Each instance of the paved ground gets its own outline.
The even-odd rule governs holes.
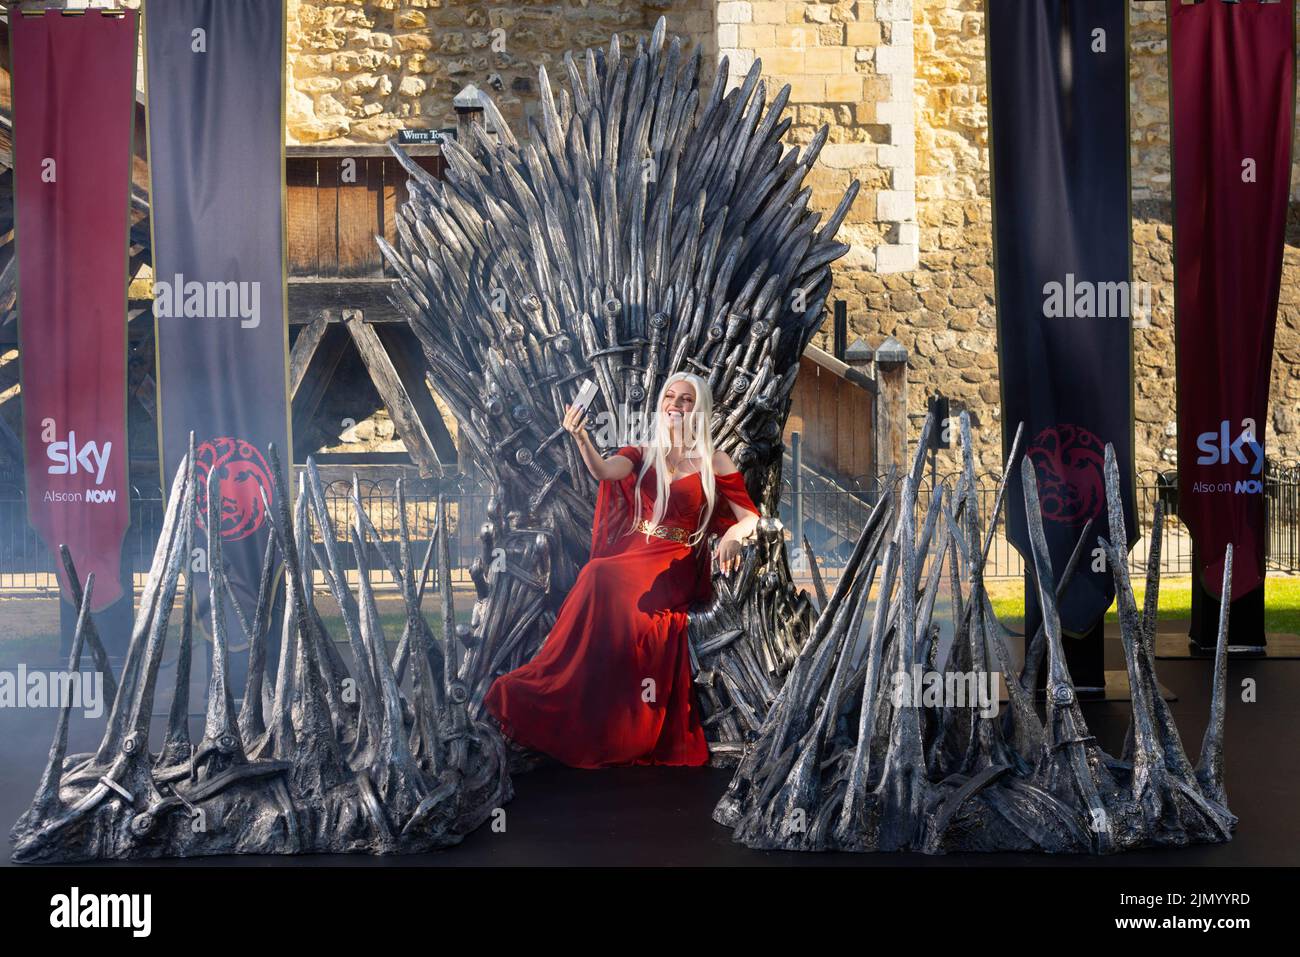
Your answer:
[[[505,834],[479,829],[456,848],[434,855],[396,860],[327,856],[257,859],[264,866],[328,866],[338,864],[524,865],[603,864],[893,866],[929,862],[940,866],[990,862],[989,858],[966,856],[928,859],[915,855],[790,854],[751,851],[730,841],[730,831],[712,822],[711,811],[730,778],[729,771],[716,769],[636,768],[590,771],[550,766],[516,777],[516,797],[508,806]],[[1295,746],[1300,717],[1300,661],[1235,661],[1230,664],[1228,685],[1231,695],[1227,723],[1227,786],[1232,808],[1242,821],[1231,844],[1125,855],[1124,865],[1300,865],[1300,817],[1294,813],[1300,794],[1300,749]],[[12,822],[31,800],[57,716],[51,709],[0,708],[0,826]],[[1172,707],[1189,753],[1195,756],[1205,727],[1210,677],[1209,662],[1180,660],[1159,662],[1159,678],[1179,696]],[[1096,703],[1083,706],[1091,728],[1108,750],[1116,753],[1128,719],[1125,704]],[[0,604],[0,634],[13,634],[20,623],[30,635],[40,635],[58,616],[6,602]],[[90,721],[78,714],[72,718],[70,752],[85,751],[96,746],[104,719]],[[1116,860],[999,855],[996,863],[1044,866],[1115,864]],[[0,670],[41,663],[15,654],[24,644],[12,640],[0,642]],[[1107,667],[1121,667],[1118,642],[1107,641]],[[1245,680],[1255,681],[1255,702],[1243,703],[1240,699]],[[201,733],[201,718],[191,719],[195,738]],[[155,718],[154,741],[161,733],[163,718]],[[8,863],[8,843],[0,849],[0,862]]]

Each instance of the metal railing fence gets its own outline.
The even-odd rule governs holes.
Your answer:
[[[813,483],[796,482],[789,468],[784,476],[779,515],[793,550],[797,526],[807,535],[825,577],[834,580],[850,553],[876,497],[875,482],[854,481],[849,488],[827,482]],[[428,543],[440,493],[447,497],[454,580],[467,583],[469,563],[480,553],[479,530],[487,518],[488,486],[460,476],[449,480],[414,483],[406,494],[407,519],[418,564]],[[55,560],[29,524],[21,480],[0,476],[0,592],[54,590]],[[1267,568],[1275,572],[1300,573],[1300,464],[1269,464],[1264,475]],[[1162,575],[1190,574],[1192,566],[1192,543],[1186,529],[1173,512],[1177,501],[1169,473],[1139,473],[1136,484],[1139,539],[1130,556],[1133,570],[1144,573],[1154,503],[1163,497],[1168,505],[1161,559]],[[131,488],[131,523],[126,536],[123,556],[139,587],[148,571],[165,510],[161,489],[156,486]],[[382,545],[396,561],[398,518],[392,479],[359,481],[360,499],[380,535]],[[1024,561],[1000,528],[990,551],[986,577],[1019,579],[1024,573]],[[352,517],[352,484],[338,481],[326,485],[326,496],[341,546]],[[998,475],[983,475],[977,480],[980,514],[986,519],[995,503]],[[927,470],[919,495],[919,507],[925,510],[938,483],[955,487],[957,475],[931,476]],[[371,558],[372,580],[377,586],[393,584],[383,563]],[[339,556],[351,567],[351,549],[343,546]]]

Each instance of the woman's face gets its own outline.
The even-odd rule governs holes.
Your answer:
[[[666,388],[663,398],[662,412],[667,418],[669,425],[680,428],[694,407],[696,397],[694,388],[688,381],[679,380],[672,383]]]

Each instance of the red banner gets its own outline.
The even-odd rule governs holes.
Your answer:
[[[96,573],[92,610],[101,610],[122,597],[120,578],[121,545],[130,517],[126,415],[128,243],[137,28],[136,12],[23,15],[10,13],[14,132],[15,222],[23,431],[29,521],[52,550],[66,543],[81,576]],[[64,596],[71,600],[61,564],[55,560]]]
[[[1171,3],[1169,24],[1172,110],[1179,515],[1193,536],[1201,559],[1201,584],[1213,596],[1221,595],[1225,545],[1234,544],[1231,601],[1262,585],[1264,569],[1264,438],[1291,169],[1295,53],[1295,2],[1232,4],[1209,0],[1195,4]]]

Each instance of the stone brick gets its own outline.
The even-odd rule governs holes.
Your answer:
[[[876,147],[866,144],[851,143],[847,144],[828,143],[822,150],[819,158],[821,163],[833,169],[854,169],[858,167],[865,166],[876,160]]]
[[[401,34],[393,37],[393,43],[401,52],[427,51],[433,48],[433,40],[429,37],[422,34]]]
[[[900,272],[915,269],[918,263],[918,251],[915,246],[891,244],[878,246],[875,251],[878,272]]]
[[[337,77],[317,76],[296,81],[295,86],[298,90],[307,93],[321,93],[339,90],[343,86],[343,82]]]
[[[877,48],[875,54],[876,72],[881,75],[898,74],[910,74],[913,69],[913,47],[909,46],[881,46]]]
[[[890,125],[890,144],[895,146],[910,147],[914,144],[916,134],[915,127],[911,124],[895,123]]]
[[[807,25],[779,25],[774,28],[775,46],[801,51],[805,51],[815,45],[815,32]]]
[[[914,192],[906,191],[889,191],[880,191],[877,195],[877,218],[884,221],[895,222],[905,222],[914,220],[916,213],[916,204]]]
[[[876,104],[876,115],[878,123],[900,123],[912,126],[914,122],[914,111],[906,104],[891,102],[885,102]]]
[[[791,78],[791,93],[790,100],[794,103],[824,102],[827,98],[826,93],[827,82],[825,78],[804,76]]]
[[[751,48],[755,49],[777,47],[775,27],[769,25],[757,25],[746,23],[738,26],[738,46],[745,48]]]
[[[863,77],[855,75],[829,77],[825,79],[824,84],[825,98],[829,101],[855,103],[863,97]]]
[[[880,24],[873,22],[858,22],[846,24],[846,41],[849,46],[870,47],[876,47],[881,41],[881,35]]]
[[[779,48],[759,51],[759,58],[763,61],[765,72],[787,79],[802,74],[804,70],[804,52],[791,49]]]
[[[875,0],[875,18],[880,21],[901,20],[910,20],[913,16],[913,0]]]
[[[427,89],[427,83],[422,79],[412,76],[402,78],[398,90],[400,95],[407,97],[417,97],[423,95]]]
[[[753,12],[751,4],[742,0],[723,0],[717,4],[716,18],[718,23],[732,23],[739,24],[753,22]]]

